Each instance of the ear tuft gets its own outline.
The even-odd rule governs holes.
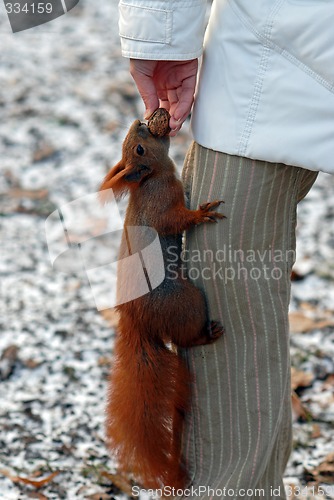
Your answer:
[[[99,192],[100,190],[99,197],[100,201],[104,204],[119,198],[126,192],[128,188],[124,180],[125,168],[121,160],[110,170],[104,179],[100,187]]]

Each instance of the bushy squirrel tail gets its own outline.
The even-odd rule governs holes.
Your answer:
[[[147,332],[134,331],[135,326],[123,318],[120,321],[115,347],[114,363],[109,383],[106,430],[108,446],[118,460],[120,470],[131,471],[143,487],[156,489],[165,486],[183,488],[187,479],[182,463],[180,447],[180,437],[184,413],[189,402],[190,376],[182,360],[157,339],[153,342],[147,338]]]

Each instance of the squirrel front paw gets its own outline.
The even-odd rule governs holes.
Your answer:
[[[221,203],[225,202],[221,200],[214,200],[216,201],[208,202],[204,203],[200,205],[199,209],[200,215],[200,219],[198,223],[207,222],[217,222],[217,219],[223,219],[227,217],[218,212],[214,211],[211,210],[215,208],[217,208]]]

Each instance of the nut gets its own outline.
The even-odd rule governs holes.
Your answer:
[[[170,116],[169,112],[163,108],[159,108],[155,110],[148,120],[148,127],[152,135],[156,137],[162,137],[169,134],[171,130],[169,126],[169,122]]]

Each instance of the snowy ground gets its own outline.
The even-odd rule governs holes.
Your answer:
[[[103,443],[103,428],[106,380],[111,361],[114,318],[97,311],[86,275],[82,272],[52,270],[45,235],[45,219],[59,206],[96,191],[108,168],[119,159],[121,141],[129,124],[134,118],[142,116],[142,106],[127,71],[127,62],[121,59],[117,33],[117,0],[101,0],[97,3],[82,0],[72,12],[43,27],[14,35],[10,33],[3,7],[0,11],[0,37],[3,47],[0,69],[0,103],[2,119],[0,125],[0,236],[1,240],[0,273],[1,296],[0,303],[0,469],[8,475],[39,479],[59,470],[59,475],[39,490],[0,474],[0,499],[11,500],[31,498],[63,499],[110,498],[120,495],[107,474],[114,470]],[[326,498],[325,494],[313,495],[312,486],[327,485],[328,498],[334,498],[334,457],[327,457],[334,449],[334,210],[333,201],[334,177],[320,175],[308,198],[300,204],[298,231],[298,271],[304,279],[293,283],[292,300],[292,332],[291,347],[295,388],[295,446],[288,466],[286,481],[288,485],[308,485],[309,498]],[[173,140],[172,155],[180,167],[190,137],[185,131]],[[103,226],[89,228],[90,237]]]

